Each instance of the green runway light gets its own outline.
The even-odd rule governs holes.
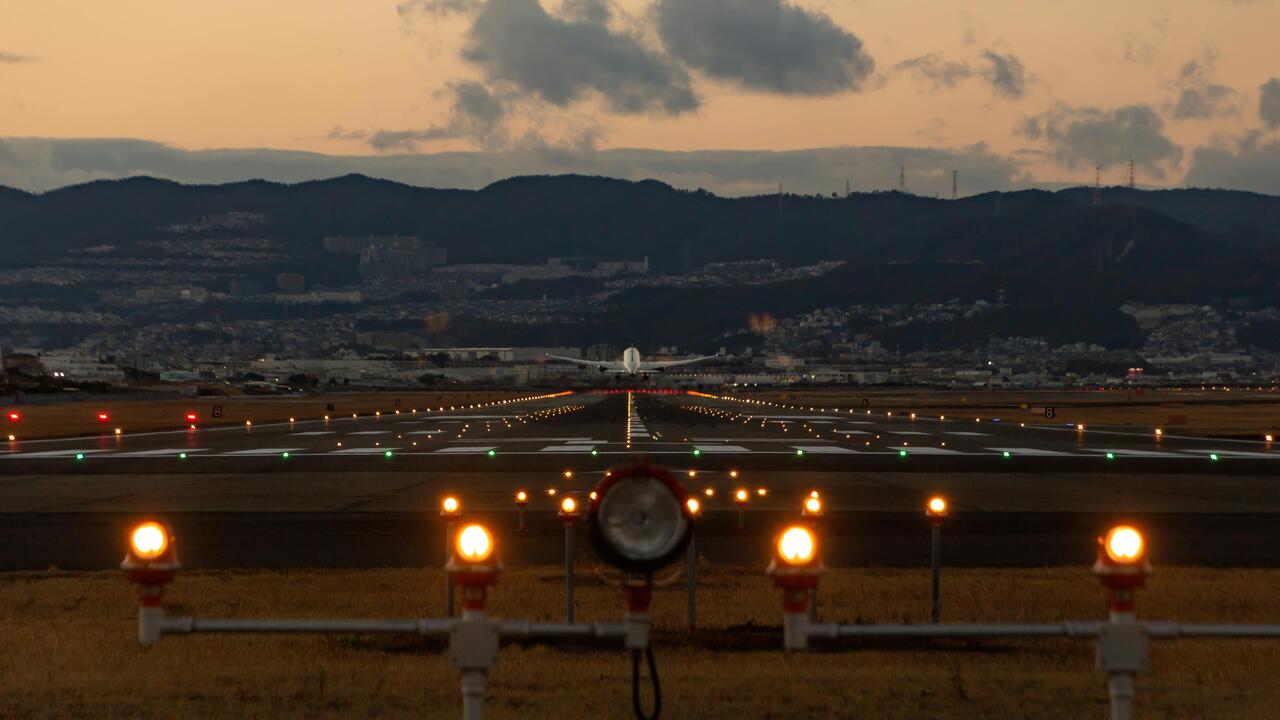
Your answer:
[[[76,453],[75,458],[76,461],[83,461],[85,458],[85,454],[83,453]]]
[[[188,456],[186,452],[182,452],[178,455],[179,459],[183,460],[187,459]]]
[[[599,455],[599,451],[595,449],[593,449],[592,448],[591,453],[593,456],[597,456]]]
[[[1113,452],[1109,452],[1107,453],[1106,454],[1106,459],[1109,460],[1114,460],[1116,456]]]
[[[796,455],[799,456],[803,456],[805,452],[801,449],[797,449],[796,451]]]
[[[901,458],[905,458],[908,456],[908,452],[905,450],[899,450],[899,453],[898,453]]]
[[[1213,453],[1209,456],[1211,461],[1216,462],[1220,459],[1218,454],[1217,453]]]
[[[492,449],[490,449],[487,453],[488,457],[492,457],[496,456],[496,451]]]
[[[284,459],[289,459],[291,453],[287,452],[282,452],[281,456],[283,460]]]
[[[700,456],[701,452],[700,450],[695,448],[693,451],[693,454],[695,457]]]
[[[1007,451],[1003,451],[1002,455],[1005,459],[1009,459],[1013,456],[1011,456],[1011,452]]]
[[[391,450],[388,450],[384,452],[384,457],[389,458],[391,458],[393,454]]]

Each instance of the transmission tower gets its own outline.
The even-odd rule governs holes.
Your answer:
[[[958,170],[952,169],[952,180],[951,199],[956,201],[958,193]]]
[[[1136,189],[1136,167],[1135,162],[1131,159],[1128,163],[1128,185],[1130,189]]]
[[[899,191],[905,194],[907,191],[907,187],[905,177],[905,165],[900,165],[899,187]]]
[[[1093,204],[1095,207],[1100,206],[1101,202],[1100,183],[1100,176],[1101,166],[1095,166],[1095,185],[1093,195]]]

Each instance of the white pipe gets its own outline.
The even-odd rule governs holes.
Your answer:
[[[507,620],[498,622],[498,633],[504,637],[543,639],[624,639],[627,634],[627,625],[618,623],[569,624],[565,623],[537,623],[515,620]]]
[[[483,720],[485,702],[486,676],[485,671],[476,669],[468,669],[461,672],[461,689],[463,704],[463,720]]]
[[[326,619],[203,619],[191,617],[163,618],[162,632],[170,634],[210,633],[326,633],[447,635],[453,621],[427,618],[423,619],[348,620]]]
[[[140,645],[144,647],[150,647],[158,643],[164,630],[165,621],[163,608],[158,606],[140,606],[138,617],[138,636]]]
[[[807,637],[822,639],[849,638],[968,638],[991,637],[1051,637],[1092,638],[1098,635],[1099,622],[1064,622],[1037,624],[961,624],[895,625],[891,624],[859,625],[816,624],[808,627]]]
[[[1135,677],[1133,672],[1111,672],[1108,683],[1110,700],[1110,714],[1111,720],[1132,720],[1132,704],[1135,693]]]

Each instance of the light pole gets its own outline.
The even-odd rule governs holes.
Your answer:
[[[941,556],[941,528],[943,520],[946,516],[948,508],[946,500],[938,495],[929,500],[926,506],[926,515],[930,522],[931,528],[931,621],[936,625],[940,620],[940,578]]]
[[[445,558],[446,564],[453,559],[453,535],[455,520],[461,516],[461,507],[460,502],[455,496],[447,496],[442,500],[440,514],[445,520],[445,545],[446,551]],[[454,578],[452,573],[446,573],[445,598],[446,617],[454,617]]]
[[[574,610],[575,606],[574,589],[574,532],[576,521],[581,516],[577,500],[571,496],[566,496],[561,500],[559,515],[564,522],[564,568],[566,595],[566,622],[574,623]]]

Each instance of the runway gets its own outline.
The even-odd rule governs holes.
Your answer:
[[[389,464],[417,469],[486,470],[553,469],[570,461],[602,469],[641,454],[663,464],[691,459],[709,469],[743,465],[762,469],[805,470],[1082,472],[1273,473],[1280,471],[1280,449],[1267,442],[1182,436],[1145,428],[1026,425],[996,417],[932,417],[903,413],[764,406],[747,399],[727,399],[698,394],[573,394],[547,399],[453,411],[401,411],[257,425],[209,427],[64,439],[12,442],[0,447],[0,473],[84,472],[131,473],[183,473],[272,470],[347,471],[381,469]]]
[[[643,456],[670,469],[705,503],[701,550],[712,562],[763,563],[773,531],[798,518],[801,499],[819,489],[828,512],[822,520],[833,562],[914,566],[926,562],[923,502],[934,493],[950,500],[948,562],[969,565],[1033,565],[1087,562],[1095,533],[1121,518],[1157,529],[1152,554],[1162,562],[1265,565],[1280,564],[1279,457],[1268,444],[1153,435],[1149,429],[1026,427],[994,418],[932,418],[773,407],[700,395],[578,394],[478,409],[333,418],[288,423],[26,442],[0,458],[0,570],[109,568],[118,562],[124,530],[141,517],[160,517],[174,526],[192,563],[205,567],[387,566],[438,562],[444,530],[436,508],[446,493],[459,496],[467,513],[507,528],[515,526],[514,492],[529,491],[528,532],[510,538],[510,561],[556,563],[562,532],[553,510],[564,493],[586,494],[607,470]],[[747,489],[746,531],[737,530],[736,488]]]

